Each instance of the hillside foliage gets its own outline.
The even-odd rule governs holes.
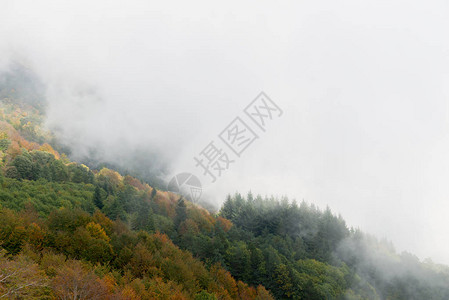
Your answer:
[[[428,261],[422,262],[409,253],[397,254],[390,243],[380,241],[359,231],[348,227],[342,217],[334,215],[329,208],[322,210],[308,203],[297,203],[288,199],[237,194],[227,197],[218,213],[213,213],[186,200],[182,196],[158,189],[135,177],[122,174],[110,168],[93,169],[72,161],[64,154],[54,149],[60,149],[51,133],[42,129],[43,106],[34,101],[36,95],[23,94],[24,100],[11,90],[0,89],[3,98],[0,111],[0,298],[21,299],[312,299],[449,299],[449,268]]]

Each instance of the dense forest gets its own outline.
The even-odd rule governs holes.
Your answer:
[[[0,298],[17,299],[449,299],[449,268],[429,261],[422,262],[410,253],[396,253],[391,243],[377,239],[347,226],[343,218],[333,214],[329,208],[322,210],[306,202],[297,203],[286,198],[266,197],[236,194],[228,196],[219,211],[211,212],[175,194],[153,186],[142,178],[124,174],[110,167],[95,169],[71,160],[51,132],[44,129],[45,105],[42,101],[39,86],[25,73],[0,77]]]

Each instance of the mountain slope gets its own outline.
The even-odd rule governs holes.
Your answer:
[[[449,268],[428,262],[422,262],[408,253],[397,254],[389,243],[385,243],[346,226],[345,221],[327,209],[323,211],[307,203],[298,204],[287,199],[264,198],[250,194],[245,198],[238,194],[227,198],[218,214],[213,214],[173,193],[159,190],[136,178],[108,168],[96,170],[69,160],[66,155],[57,151],[63,149],[50,132],[42,129],[44,105],[30,96],[34,92],[16,93],[14,81],[10,80],[0,88],[3,97],[0,108],[0,248],[0,296],[30,298],[63,298],[74,294],[73,284],[84,287],[76,291],[84,299],[268,299],[274,297],[278,299],[449,299]]]

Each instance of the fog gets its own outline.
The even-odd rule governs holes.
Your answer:
[[[203,198],[218,205],[227,193],[252,191],[261,194],[275,194],[308,201],[342,214],[348,224],[392,241],[399,251],[408,250],[422,259],[428,257],[438,262],[449,264],[449,184],[449,100],[449,3],[445,1],[284,1],[277,3],[266,1],[228,1],[219,5],[206,1],[74,1],[3,1],[0,13],[0,69],[6,70],[16,61],[37,74],[46,87],[47,124],[70,149],[75,160],[95,151],[103,160],[125,165],[131,163],[155,172],[166,179],[180,172],[191,172],[199,177],[203,186]],[[237,116],[244,117],[243,110],[262,90],[283,110],[282,116],[269,122],[266,132],[257,131],[259,138],[213,183],[192,160]],[[142,163],[135,159],[135,152],[148,153],[149,159]]]

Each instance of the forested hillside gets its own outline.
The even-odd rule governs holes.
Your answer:
[[[70,160],[51,133],[43,129],[44,107],[36,88],[19,93],[15,80],[2,78],[0,116],[0,298],[21,299],[301,299],[449,299],[449,268],[428,261],[422,262],[409,253],[396,254],[392,245],[348,227],[342,217],[334,215],[329,208],[321,210],[312,204],[281,199],[239,194],[228,197],[218,213],[213,213],[185,200],[182,196],[155,188],[137,178],[106,168],[96,170]]]

